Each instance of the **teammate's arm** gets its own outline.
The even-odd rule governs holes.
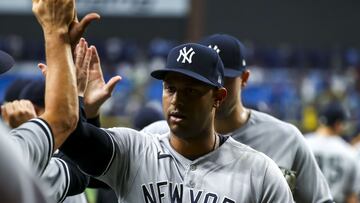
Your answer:
[[[83,108],[83,103],[80,99],[80,104],[79,113],[80,117],[76,128],[60,149],[66,155],[77,164],[78,164],[82,171],[92,176],[99,176],[103,174],[108,168],[111,163],[115,153],[115,147],[113,138],[104,130],[100,129],[100,128],[86,122],[86,117]]]
[[[263,187],[261,191],[264,191],[259,202],[269,202],[267,203],[274,202],[294,202],[292,194],[288,185],[286,181],[281,172],[274,162],[269,162],[263,178],[263,184],[260,186]]]
[[[33,11],[43,30],[45,40],[46,60],[48,67],[46,80],[45,99],[45,113],[39,117],[42,119],[49,125],[54,137],[54,149],[58,148],[66,139],[76,126],[78,115],[78,107],[75,70],[71,49],[69,34],[69,27],[75,17],[74,14],[74,0],[48,1],[33,0]]]

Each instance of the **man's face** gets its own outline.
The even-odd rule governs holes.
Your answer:
[[[195,136],[201,136],[202,132],[206,129],[213,126],[212,124],[215,112],[214,103],[215,103],[214,88],[204,83],[179,73],[168,73],[164,79],[163,88],[163,110],[167,121],[172,133],[179,137],[187,138],[191,138]]]

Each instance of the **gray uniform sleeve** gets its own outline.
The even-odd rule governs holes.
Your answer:
[[[141,133],[137,131],[127,128],[114,128],[106,130],[110,137],[114,140],[115,150],[114,157],[109,164],[106,171],[99,179],[113,188],[115,192],[118,192],[125,189],[121,186],[124,186],[127,181],[132,177],[129,176],[131,170],[133,172],[137,170],[134,166],[138,164],[132,164],[132,162],[138,161],[140,156],[146,148],[149,140],[149,136],[145,136]]]
[[[42,119],[37,118],[31,120],[16,128],[10,131],[10,138],[15,144],[22,152],[23,159],[27,161],[31,165],[35,168],[37,173],[40,174],[43,172],[49,161],[53,153],[53,149],[54,143],[53,136],[49,125]]]
[[[49,163],[41,177],[47,186],[46,193],[51,194],[56,201],[57,202],[62,202],[65,198],[69,189],[70,182],[70,178],[69,171],[67,164],[62,160],[58,158],[52,158]]]
[[[166,121],[167,120],[160,120],[162,121],[157,121],[150,124],[142,129],[141,132],[148,134],[164,134],[169,132],[170,130],[168,125]]]
[[[23,154],[18,150],[17,146],[8,139],[7,135],[1,133],[0,136],[0,202],[25,203],[46,203],[50,201],[48,199],[43,193],[44,188],[42,188],[34,174],[30,173],[30,167],[23,161],[22,156]]]
[[[349,176],[349,180],[346,182],[349,183],[345,186],[347,186],[346,192],[349,194],[357,194],[359,197],[360,193],[360,164],[354,160],[355,162],[350,166],[351,168]]]
[[[283,175],[276,164],[271,160],[269,163],[264,175],[264,177],[262,187],[263,194],[261,195],[262,199],[258,202],[265,203],[270,203],[274,202],[289,203],[294,202],[292,194]]]
[[[313,154],[307,144],[302,134],[297,128],[293,127],[293,131],[298,138],[298,150],[297,150],[292,170],[297,172],[296,177],[297,175],[295,189],[294,198],[297,203],[317,203],[334,202],[327,182],[319,167]]]

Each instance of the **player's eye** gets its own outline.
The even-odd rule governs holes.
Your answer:
[[[177,90],[176,89],[174,86],[168,85],[164,85],[164,90],[169,93],[173,93]]]
[[[187,95],[194,96],[200,95],[200,91],[196,89],[192,88],[186,88],[185,92],[186,92]]]

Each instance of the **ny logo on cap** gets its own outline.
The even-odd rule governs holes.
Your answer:
[[[221,50],[219,49],[217,45],[213,45],[215,46],[213,48],[210,44],[208,47],[214,50],[219,54]]]
[[[182,56],[182,60],[181,63],[185,63],[186,61],[191,64],[192,62],[192,58],[195,53],[193,50],[193,48],[190,48],[188,51],[186,47],[185,47],[179,51],[179,55],[177,59],[177,62],[179,62]]]

